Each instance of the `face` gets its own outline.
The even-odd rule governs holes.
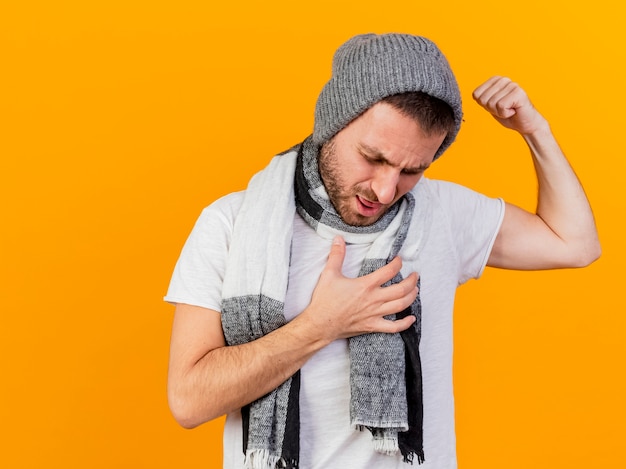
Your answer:
[[[398,200],[415,186],[431,163],[446,134],[426,135],[416,121],[404,115],[387,103],[377,103],[343,129],[321,148],[319,160],[320,174],[332,203],[345,223],[355,226],[366,226],[374,223]]]

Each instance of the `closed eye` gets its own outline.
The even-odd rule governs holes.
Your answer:
[[[387,161],[384,159],[379,157],[375,157],[367,155],[368,154],[361,153],[362,156],[368,163],[373,164],[379,165],[383,164],[387,164]]]
[[[393,164],[381,154],[377,152],[374,154],[368,152],[364,149],[362,147],[359,151],[360,155],[370,164],[375,165],[385,165],[397,167]],[[424,172],[428,168],[428,164],[424,166],[405,168],[401,169],[401,173],[405,175],[418,175]]]
[[[424,172],[424,169],[418,168],[420,169],[414,168],[406,168],[401,171],[401,173],[407,175],[418,175]]]

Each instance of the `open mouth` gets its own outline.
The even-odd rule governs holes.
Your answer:
[[[369,217],[378,214],[383,204],[377,202],[373,202],[358,195],[356,196],[358,209],[361,215]]]

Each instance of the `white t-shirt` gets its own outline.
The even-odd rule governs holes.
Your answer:
[[[422,336],[420,346],[423,381],[425,463],[418,467],[425,469],[452,469],[457,467],[452,378],[452,314],[456,288],[467,280],[481,276],[504,215],[504,203],[499,199],[492,199],[453,183],[422,178],[413,190],[417,203],[427,199],[432,212],[416,267],[421,279],[420,297],[422,302]],[[349,358],[346,340],[337,340],[318,352],[302,367],[300,401],[300,468],[305,469],[339,468],[364,469],[407,469],[400,456],[387,456],[374,452],[370,432],[351,429],[349,415]],[[235,218],[244,196],[242,191],[219,199],[203,211],[185,245],[175,268],[165,300],[174,303],[186,303],[220,311],[222,284],[230,238]],[[295,214],[292,255],[285,306],[286,319],[291,319],[307,307],[314,288],[328,257],[331,241],[319,237],[299,216]],[[241,414],[236,412],[227,416],[224,433],[224,469],[243,469]],[[348,245],[343,271],[346,276],[356,277],[369,245]]]

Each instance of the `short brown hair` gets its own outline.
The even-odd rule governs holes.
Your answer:
[[[445,133],[449,134],[455,130],[456,124],[453,110],[449,104],[442,100],[420,91],[414,92],[406,92],[385,97],[380,101],[391,105],[403,114],[413,119],[419,123],[423,131],[428,135],[439,133]]]

